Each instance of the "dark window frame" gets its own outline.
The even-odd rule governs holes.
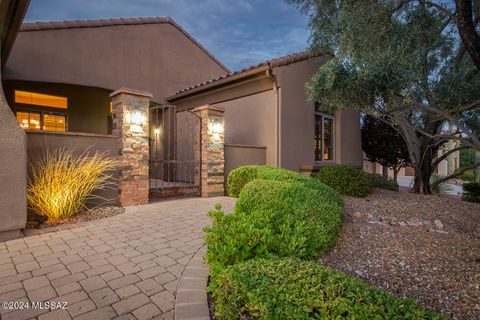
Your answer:
[[[336,144],[335,139],[335,119],[333,115],[322,112],[318,103],[315,103],[314,114],[314,161],[319,163],[330,162],[335,162],[335,154]],[[324,129],[325,119],[331,120],[331,137],[332,143],[331,150],[331,159],[325,160],[324,157],[324,150],[325,146],[324,141]]]

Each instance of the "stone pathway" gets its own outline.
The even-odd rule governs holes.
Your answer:
[[[236,201],[232,198],[220,197],[211,199],[196,198],[166,201],[148,205],[128,208],[124,214],[96,221],[87,222],[71,229],[37,235],[0,243],[0,302],[17,302],[9,305],[2,304],[0,311],[1,319],[89,319],[187,319],[208,317],[205,289],[208,269],[202,262],[204,249],[202,228],[211,222],[206,213],[220,201],[229,212]],[[56,310],[46,308],[42,301],[52,303]],[[61,308],[66,301],[66,309]]]

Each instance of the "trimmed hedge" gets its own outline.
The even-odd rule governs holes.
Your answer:
[[[209,290],[216,301],[216,315],[218,319],[355,319],[443,319],[439,315],[418,306],[413,300],[398,298],[383,292],[359,280],[314,262],[307,262],[292,258],[284,259],[255,259],[229,267],[211,279]]]
[[[378,188],[390,190],[395,191],[399,191],[399,184],[392,179],[390,178],[384,178],[382,175],[378,174],[368,174],[369,173],[366,174],[370,182],[371,187],[374,188]]]
[[[263,166],[252,165],[248,166],[242,166],[231,171],[227,180],[227,191],[229,196],[235,197],[239,197],[241,191],[246,184],[255,179],[272,180],[290,182],[298,182],[309,188],[315,189],[321,193],[322,197],[321,201],[327,199],[338,204],[338,205],[343,206],[343,198],[334,190],[325,184],[317,180],[290,170],[269,166]]]
[[[462,199],[469,202],[473,202],[480,203],[480,183],[478,182],[471,182],[467,183],[463,183],[463,194]]]
[[[369,178],[368,178],[366,173],[356,167],[349,165],[336,165],[332,166],[326,167],[320,169],[319,172],[314,174],[313,177],[324,183],[343,195],[346,195],[358,197],[365,197],[369,195],[372,190]]]
[[[208,246],[206,257],[207,261],[212,267],[213,272],[224,267],[253,258],[260,257],[270,258],[292,256],[304,259],[313,259],[331,249],[334,245],[341,227],[342,219],[342,209],[335,200],[327,199],[321,191],[306,186],[298,182],[293,182],[255,179],[244,186],[233,214],[225,214],[219,206],[208,214],[213,218],[212,226],[204,229],[206,233],[205,240]]]

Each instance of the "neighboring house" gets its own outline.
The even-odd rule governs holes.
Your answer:
[[[250,152],[252,148],[265,147],[265,164],[278,166],[297,171],[311,172],[316,170],[321,166],[337,163],[351,164],[362,168],[362,155],[360,137],[359,111],[344,111],[331,114],[322,113],[316,104],[307,101],[304,85],[326,60],[326,56],[309,57],[305,52],[291,55],[270,60],[233,73],[188,87],[167,98],[168,101],[179,109],[186,109],[207,104],[225,109],[225,144],[226,172],[243,163],[239,156]],[[254,162],[262,162],[260,155]]]

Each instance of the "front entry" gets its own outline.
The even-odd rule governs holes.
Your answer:
[[[167,105],[152,105],[150,109],[150,159],[149,168],[150,190],[150,199],[152,200],[170,197],[200,195],[200,130],[201,122],[199,116],[188,110],[178,110],[175,106]]]

